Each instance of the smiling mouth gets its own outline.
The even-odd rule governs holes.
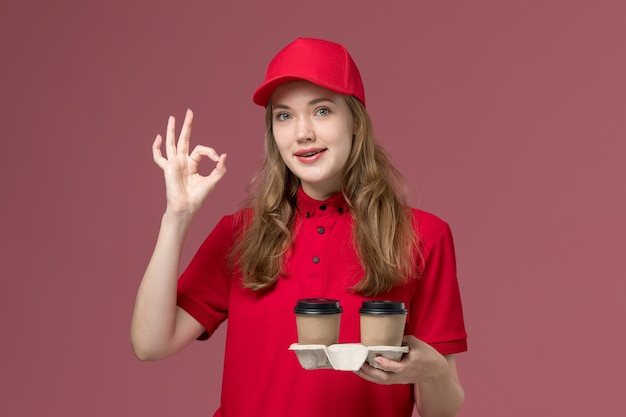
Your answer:
[[[304,153],[296,154],[296,156],[301,157],[310,157],[316,155],[325,151],[324,149],[320,150],[314,151]]]

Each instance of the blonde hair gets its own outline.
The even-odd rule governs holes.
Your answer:
[[[417,266],[421,258],[417,236],[413,226],[414,219],[405,197],[404,183],[400,174],[390,161],[385,151],[376,143],[370,118],[361,102],[351,96],[344,96],[354,118],[355,128],[352,148],[343,172],[343,193],[353,220],[353,241],[365,274],[352,290],[367,296],[372,296],[385,292],[417,275]],[[283,259],[294,238],[294,227],[296,195],[301,182],[285,165],[277,148],[272,131],[272,117],[271,104],[266,110],[265,155],[264,164],[251,183],[252,197],[249,202],[253,212],[244,219],[245,225],[231,253],[231,259],[242,273],[244,286],[253,290],[269,289],[283,273]]]

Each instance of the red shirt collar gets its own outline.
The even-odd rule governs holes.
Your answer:
[[[306,217],[311,217],[320,212],[335,212],[342,214],[348,211],[348,206],[346,201],[342,192],[339,192],[322,201],[314,199],[306,194],[300,186],[297,193],[297,209]]]

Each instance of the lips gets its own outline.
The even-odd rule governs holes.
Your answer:
[[[319,154],[325,151],[327,149],[306,149],[308,150],[303,150],[296,153],[295,152],[295,156],[302,158],[309,158]]]

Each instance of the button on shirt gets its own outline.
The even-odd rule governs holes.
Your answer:
[[[338,256],[354,256],[354,251],[350,242],[345,242],[345,235],[351,233],[352,220],[347,211],[347,205],[341,192],[324,201],[318,201],[309,197],[300,189],[297,198],[298,203],[296,221],[297,238],[287,258],[285,271],[289,279],[298,282],[299,289],[313,297],[320,297],[324,295],[329,287],[333,286],[336,281],[343,282],[347,277],[339,275],[344,273],[336,265]],[[352,281],[356,282],[360,278],[353,274]],[[363,274],[361,269],[358,273]]]

